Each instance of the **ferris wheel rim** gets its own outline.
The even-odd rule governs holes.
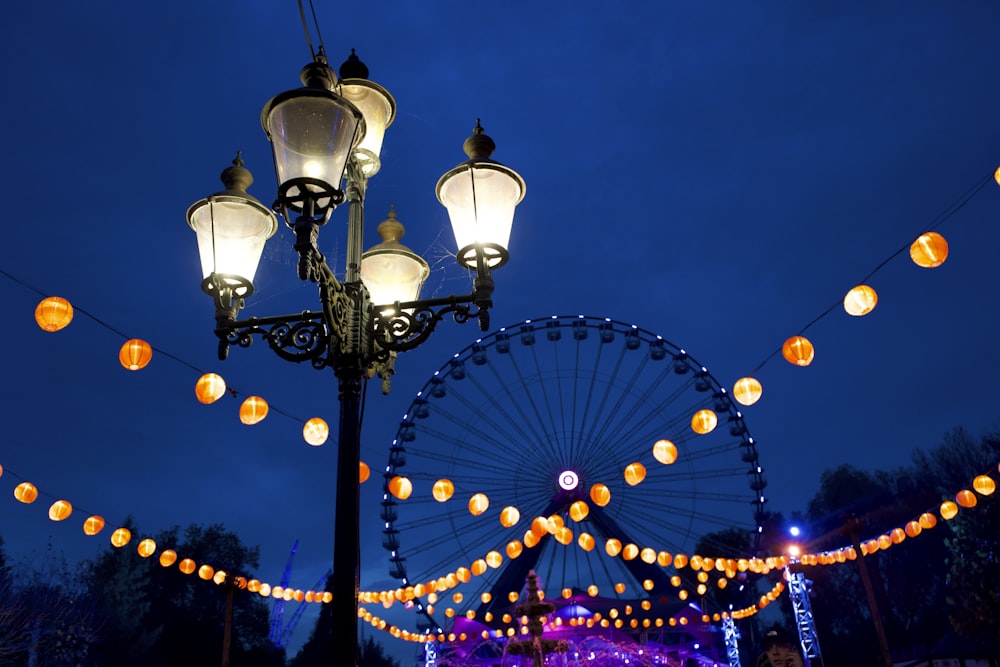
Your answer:
[[[634,337],[639,344],[656,346],[671,357],[675,363],[683,362],[703,380],[714,394],[723,398],[727,407],[724,413],[742,429],[743,436],[749,443],[753,457],[751,462],[750,487],[760,493],[759,502],[755,500],[757,528],[754,532],[754,548],[758,548],[765,500],[760,490],[764,484],[756,446],[746,427],[743,415],[726,388],[683,348],[656,334],[633,324],[607,317],[554,315],[543,318],[522,320],[496,330],[485,336],[478,338],[453,355],[434,372],[417,394],[404,416],[390,449],[401,446],[403,430],[414,424],[416,406],[433,392],[437,386],[470,360],[475,363],[474,355],[484,353],[512,334],[523,335],[526,328],[543,335],[551,328],[574,325]],[[390,461],[385,473],[386,485],[383,498],[383,516],[387,536],[392,531],[399,532],[397,526],[400,522],[394,510],[390,511],[390,505],[397,505],[388,491],[388,481],[398,470],[390,453]],[[407,582],[406,558],[399,555],[405,548],[403,544],[387,542],[383,545],[390,551],[395,570],[393,576]],[[418,606],[418,610],[433,624],[438,624],[433,616]],[[753,487],[756,482],[760,489]]]

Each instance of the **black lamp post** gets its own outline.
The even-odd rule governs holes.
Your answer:
[[[321,50],[300,74],[304,87],[276,95],[265,105],[260,118],[272,145],[278,184],[278,197],[270,211],[246,192],[253,179],[239,157],[221,175],[225,190],[194,203],[187,212],[188,222],[197,234],[203,272],[202,289],[215,299],[219,358],[226,359],[230,345],[249,346],[254,336],[261,336],[282,359],[310,363],[316,369],[331,368],[338,380],[340,410],[332,587],[333,625],[338,641],[333,662],[354,666],[358,652],[360,399],[365,376],[379,374],[386,393],[396,354],[422,344],[446,314],[461,323],[476,317],[482,330],[488,329],[493,285],[491,270],[505,264],[514,209],[524,196],[525,182],[515,171],[489,159],[495,146],[478,123],[463,147],[469,159],[441,177],[437,185],[437,198],[447,209],[458,242],[458,263],[476,272],[471,294],[419,300],[419,290],[429,271],[426,261],[398,242],[404,230],[393,214],[379,227],[383,242],[362,254],[365,191],[369,177],[377,173],[383,133],[395,115],[395,102],[385,89],[367,80],[367,68],[352,54],[336,77]],[[245,298],[253,292],[253,277],[265,243],[277,230],[277,212],[295,232],[299,278],[318,283],[321,309],[285,315],[237,320]],[[337,279],[317,247],[319,230],[345,198],[349,202],[347,260],[344,280]]]

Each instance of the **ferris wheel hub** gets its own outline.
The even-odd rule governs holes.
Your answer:
[[[559,485],[563,490],[570,491],[576,488],[579,483],[579,477],[573,470],[566,470],[560,473],[558,481]]]

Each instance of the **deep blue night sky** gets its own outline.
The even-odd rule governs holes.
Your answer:
[[[851,8],[791,3],[647,3],[380,3],[316,3],[323,41],[335,66],[354,48],[399,105],[367,201],[367,247],[391,203],[408,230],[404,242],[432,262],[424,296],[468,291],[470,280],[448,255],[455,250],[445,210],[433,198],[438,176],[465,159],[460,147],[478,118],[498,145],[494,158],[519,171],[528,186],[515,218],[510,264],[497,272],[493,327],[556,314],[585,314],[632,322],[685,348],[726,385],[747,374],[877,266],[925,230],[1000,164],[997,3],[871,3]],[[336,388],[332,374],[281,362],[262,343],[217,362],[212,303],[201,291],[197,248],[183,215],[190,203],[220,189],[218,175],[239,148],[257,180],[250,193],[269,203],[275,191],[269,145],[259,125],[259,109],[275,93],[298,86],[298,70],[310,59],[295,2],[23,3],[8,9],[0,75],[6,93],[3,173],[8,215],[0,269],[46,294],[62,295],[84,311],[65,332],[43,333],[31,318],[39,294],[0,275],[4,312],[1,465],[51,494],[116,523],[131,515],[148,535],[174,525],[221,522],[262,551],[260,578],[278,581],[293,541],[300,540],[292,586],[309,589],[329,565],[336,448],[306,446],[297,420],[322,415],[336,430]],[[992,181],[938,227],[952,248],[948,261],[936,270],[919,269],[902,252],[870,279],[881,299],[872,315],[853,319],[836,307],[806,332],[818,349],[813,366],[797,369],[775,356],[758,372],[765,398],[745,412],[768,478],[769,509],[803,512],[824,470],[845,463],[873,470],[905,466],[914,448],[931,448],[958,425],[976,434],[997,428],[996,255],[1000,189]],[[401,356],[390,397],[369,391],[362,457],[376,470],[383,468],[397,422],[429,375],[479,334],[474,325],[445,323],[426,346]],[[9,497],[17,478],[0,477],[0,534],[14,557],[52,546],[76,559],[105,546],[83,537],[75,519],[56,526],[45,519],[46,502],[25,508]],[[315,308],[314,287],[295,279],[291,232],[283,227],[267,246],[246,314],[267,315]],[[220,372],[240,394],[261,394],[282,412],[251,428],[239,424],[231,398],[207,408],[195,401],[193,368]],[[377,482],[364,486],[364,588],[391,586],[380,543]],[[116,363],[121,337],[101,322],[130,337],[146,338],[159,352],[146,370],[131,374]],[[344,209],[322,231],[320,244],[338,272],[343,269]]]

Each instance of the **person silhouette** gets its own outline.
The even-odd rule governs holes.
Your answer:
[[[757,660],[756,667],[804,667],[804,662],[798,642],[793,635],[781,626],[776,625],[766,629],[761,646],[762,650]]]

